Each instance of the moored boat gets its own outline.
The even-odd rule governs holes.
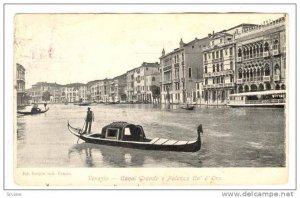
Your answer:
[[[76,128],[72,126],[68,123],[68,128],[71,133],[77,137],[88,143],[92,143],[96,144],[114,146],[124,147],[137,149],[150,150],[176,151],[181,152],[195,152],[200,150],[201,146],[201,133],[203,133],[202,126],[201,124],[198,126],[197,131],[198,136],[196,140],[189,141],[183,140],[174,140],[162,138],[146,138],[144,131],[142,126],[138,125],[131,124],[126,122],[114,122],[102,128],[101,133],[84,134],[80,128]]]
[[[180,108],[183,108],[181,109],[189,110],[193,110],[195,106],[185,106]]]
[[[87,106],[91,105],[91,102],[82,102],[77,104],[79,106]]]
[[[29,112],[17,111],[18,114],[28,115],[32,115],[44,113],[48,111],[49,109],[48,107],[46,110],[42,110],[34,112],[29,111],[31,112]]]

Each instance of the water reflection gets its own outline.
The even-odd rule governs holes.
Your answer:
[[[87,167],[94,167],[96,163],[95,162],[95,161],[103,164],[103,165],[107,164],[108,165],[121,167],[132,166],[141,166],[145,163],[145,158],[144,153],[138,152],[134,150],[130,149],[115,147],[100,145],[85,143],[81,143],[79,144],[75,144],[69,149],[68,156],[68,157],[71,162],[71,158],[75,155],[83,156],[84,158],[84,162]]]

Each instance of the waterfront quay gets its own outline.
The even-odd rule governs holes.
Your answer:
[[[74,126],[82,129],[87,107],[70,104],[66,105],[62,104],[48,104],[50,110],[44,114],[28,116],[17,115],[17,167],[24,167],[282,167],[286,166],[285,145],[286,140],[285,125],[285,109],[271,108],[234,108],[211,106],[197,106],[194,111],[188,111],[179,108],[179,105],[157,104],[121,104],[109,105],[101,104],[90,106],[95,116],[95,121],[92,126],[92,133],[100,132],[103,126],[115,121],[125,121],[143,126],[146,136],[150,138],[163,137],[172,139],[193,140],[197,137],[197,128],[198,124],[203,124],[202,147],[200,151],[191,153],[162,151],[151,151],[91,144],[80,141],[68,131],[67,125],[68,121]]]

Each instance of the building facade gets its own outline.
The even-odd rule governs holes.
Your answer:
[[[133,86],[134,84],[134,90],[133,95],[137,102],[149,102],[147,98],[147,92],[149,95],[149,91],[147,91],[146,86],[147,86],[146,81],[146,77],[150,78],[159,74],[159,66],[158,62],[152,63],[143,62],[141,66],[135,69],[134,76],[134,81]]]
[[[35,84],[28,90],[30,96],[33,103],[41,103],[47,101],[45,102],[60,103],[62,100],[62,95],[64,91],[64,87],[62,85],[55,83],[39,82]]]
[[[126,86],[125,90],[126,94],[127,102],[134,102],[132,101],[136,100],[136,98],[134,94],[134,81],[135,81],[134,77],[135,69],[133,69],[131,70],[126,72]]]
[[[25,90],[25,69],[22,65],[17,63],[16,66],[17,66],[16,71],[17,78],[16,79],[17,98],[17,106],[21,106],[27,104],[27,102]]]
[[[127,85],[126,81],[127,77],[127,75],[125,74],[118,76],[112,79],[110,83],[110,101],[113,102],[121,102],[126,101],[126,96],[125,89]]]
[[[175,49],[171,52],[166,55],[164,48],[160,60],[161,86],[161,99],[162,103],[177,103],[196,102],[196,98],[192,96],[195,95],[196,83],[199,80],[203,78],[203,62],[202,49],[208,45],[209,45],[209,41],[207,37],[200,39],[196,38],[192,41],[186,44],[181,40],[179,44],[179,48]]]
[[[204,66],[203,70],[204,76],[203,86],[204,94],[204,102],[213,104],[226,103],[230,94],[233,94],[235,91],[235,59],[236,55],[235,44],[235,35],[245,30],[256,25],[250,24],[242,24],[229,29],[208,35],[209,41],[209,45],[203,48],[203,62]]]
[[[276,20],[268,22],[262,25],[258,25],[254,27],[246,29],[241,33],[236,35],[236,49],[237,53],[236,64],[236,93],[254,91],[275,90],[286,89],[286,33],[285,26],[286,24],[284,16]]]

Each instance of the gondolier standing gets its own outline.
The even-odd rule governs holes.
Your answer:
[[[86,122],[84,133],[90,133],[91,133],[91,129],[92,123],[94,120],[94,115],[92,111],[91,112],[90,107],[86,108],[88,109],[87,114],[85,120],[85,124]],[[88,132],[87,131],[88,128]]]

